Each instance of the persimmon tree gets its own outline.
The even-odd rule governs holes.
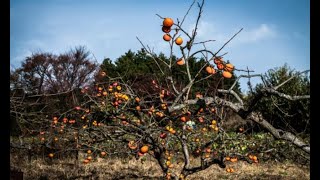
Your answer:
[[[143,48],[144,53],[152,59],[160,74],[150,81],[144,82],[154,90],[140,98],[135,89],[123,79],[120,73],[118,77],[108,77],[108,72],[101,71],[98,75],[105,81],[97,82],[94,88],[85,88],[83,91],[86,102],[79,107],[75,116],[78,128],[79,148],[91,149],[95,152],[106,152],[110,154],[116,154],[124,151],[132,153],[139,157],[148,153],[157,160],[163,172],[165,177],[183,179],[192,174],[206,169],[212,165],[216,164],[222,168],[226,168],[226,161],[235,162],[239,160],[243,160],[249,163],[258,163],[260,159],[245,146],[237,143],[235,148],[227,149],[229,145],[235,144],[234,140],[244,138],[241,134],[234,137],[229,136],[222,127],[226,119],[226,112],[231,110],[243,118],[253,121],[271,133],[275,138],[289,141],[307,153],[311,150],[309,145],[292,133],[274,127],[263,117],[261,112],[257,111],[256,105],[264,97],[277,96],[289,101],[309,98],[309,95],[296,95],[292,96],[278,91],[280,87],[284,86],[294,77],[290,77],[274,87],[266,83],[262,75],[253,73],[253,71],[236,69],[231,63],[224,60],[224,54],[220,52],[241,32],[242,28],[228,40],[220,49],[213,51],[206,48],[206,44],[214,40],[200,42],[196,41],[198,26],[204,6],[204,1],[198,4],[199,12],[193,31],[190,35],[183,27],[184,20],[195,3],[194,1],[182,20],[175,20],[158,15],[162,22],[163,40],[168,41],[168,48],[170,56],[166,59],[158,56],[137,37]],[[253,78],[260,77],[263,83],[255,95],[250,98],[244,98],[234,89],[240,78]],[[202,82],[214,77],[220,79],[213,85],[216,91],[203,93],[194,91],[195,84]],[[200,55],[204,62],[194,74],[190,72],[190,63]],[[227,88],[220,86],[225,80],[232,77],[234,71],[244,72],[247,74],[238,76],[233,83]],[[173,71],[178,67],[180,68],[182,78],[186,79],[186,84],[179,83],[173,75]],[[105,145],[109,142],[116,144],[123,144],[127,150],[121,149],[117,146],[111,147]],[[179,170],[173,171],[174,162],[183,164]],[[179,46],[181,54],[174,55],[173,50],[174,46]],[[119,63],[124,62],[132,63],[130,59],[123,58]],[[193,51],[195,46],[203,46],[203,49]],[[199,164],[190,163],[198,158],[200,160]],[[234,168],[228,167],[226,172],[233,172]],[[84,162],[89,162],[88,157]]]
[[[212,50],[207,48],[207,43],[215,42],[212,40],[197,42],[198,25],[202,16],[204,1],[198,2],[194,1],[182,19],[174,19],[157,15],[161,23],[160,28],[164,34],[162,39],[168,43],[169,56],[158,55],[138,37],[137,38],[143,48],[140,55],[145,54],[144,59],[154,64],[150,67],[157,69],[155,75],[147,77],[142,75],[143,79],[135,79],[143,82],[139,87],[126,79],[126,73],[115,74],[116,66],[122,64],[127,75],[140,68],[131,69],[129,65],[139,61],[132,52],[120,58],[115,66],[107,59],[95,76],[96,81],[94,85],[81,87],[82,99],[74,108],[66,111],[53,114],[47,118],[51,123],[39,133],[40,141],[53,148],[48,157],[54,158],[59,149],[83,151],[87,155],[81,160],[86,164],[95,160],[95,156],[105,157],[123,154],[135,155],[137,159],[143,159],[147,153],[156,160],[161,168],[164,177],[168,179],[184,179],[188,176],[197,172],[205,170],[215,164],[230,173],[235,171],[230,163],[234,163],[241,160],[251,163],[259,163],[261,157],[260,152],[269,153],[271,148],[267,145],[258,148],[247,140],[244,127],[231,135],[222,127],[227,119],[228,112],[232,111],[244,119],[254,122],[272,134],[274,139],[266,139],[272,141],[278,139],[285,140],[300,148],[307,156],[310,151],[309,145],[292,132],[273,126],[257,106],[264,98],[278,97],[285,101],[293,101],[308,100],[311,96],[302,94],[286,94],[279,90],[287,85],[292,79],[300,74],[292,74],[281,81],[274,84],[267,83],[263,75],[254,73],[254,71],[237,69],[231,62],[226,60],[226,53],[221,51],[243,30],[241,29],[227,40],[220,49]],[[241,78],[260,78],[262,83],[249,98],[245,98],[238,90],[238,83]],[[198,13],[193,31],[190,33],[185,30],[184,23],[190,11],[197,4]],[[205,83],[215,78],[214,83],[208,83],[210,90],[198,88],[198,84]],[[245,73],[236,77],[234,71]],[[174,48],[179,47],[179,52],[175,54]],[[106,71],[109,67],[110,72]]]

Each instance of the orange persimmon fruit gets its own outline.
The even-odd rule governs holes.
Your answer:
[[[170,41],[171,39],[171,38],[170,34],[167,34],[167,33],[163,35],[163,39],[166,41]]]
[[[141,153],[147,153],[149,149],[150,148],[146,145],[145,145],[141,147],[140,150]]]
[[[206,70],[207,73],[211,74],[215,74],[215,69],[211,66],[207,66],[205,70]]]
[[[224,78],[228,78],[228,79],[232,77],[232,74],[231,73],[227,71],[223,71],[222,75]]]
[[[183,43],[183,39],[180,37],[179,37],[175,39],[175,43],[178,45],[181,45]]]
[[[164,18],[163,22],[163,26],[167,27],[171,27],[174,23],[173,19],[169,18]]]

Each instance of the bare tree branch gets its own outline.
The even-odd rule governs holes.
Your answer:
[[[279,92],[274,89],[270,88],[265,88],[261,91],[264,92],[265,92],[269,94],[276,95],[276,96],[284,98],[288,100],[294,101],[304,99],[310,99],[310,95],[294,96],[292,96],[282,93]]]
[[[195,0],[194,0],[187,11],[182,20],[180,24],[181,27],[186,17],[191,9],[195,2]]]
[[[242,100],[236,92],[231,89],[227,90],[221,89],[216,90],[221,93],[224,93],[231,94],[239,101],[240,105],[242,105],[243,107],[244,104]]]
[[[253,120],[255,122],[259,124],[265,128],[270,132],[271,132],[274,137],[278,139],[281,139],[286,140],[292,143],[297,146],[303,150],[308,153],[310,153],[310,146],[297,137],[293,134],[289,132],[278,129],[275,128],[258,113],[253,111],[247,119]]]
[[[154,56],[153,56],[151,52],[149,52],[149,49],[148,51],[138,37],[136,37],[140,43],[148,53],[150,56],[154,61],[163,75],[165,74],[162,69],[161,67]],[[168,67],[169,65],[164,62]],[[159,59],[158,57],[157,59]]]
[[[252,120],[268,130],[268,131],[272,133],[275,138],[289,141],[295,145],[303,149],[305,152],[310,153],[310,146],[305,143],[293,134],[289,132],[281,130],[275,128],[269,123],[264,119],[262,117],[259,113],[255,112],[249,112],[251,113],[247,116],[242,116],[242,114],[239,114],[244,109],[243,105],[235,103],[233,103],[217,97],[214,98],[210,97],[204,97],[206,104],[211,104],[213,103],[218,104],[229,107],[234,111],[240,115],[242,118]],[[189,100],[184,103],[186,104],[180,104],[169,108],[169,112],[175,111],[183,108],[187,105],[196,104],[198,100]]]

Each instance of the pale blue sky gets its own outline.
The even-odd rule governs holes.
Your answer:
[[[83,45],[96,56],[98,63],[107,57],[114,60],[122,55],[130,49],[134,51],[138,50],[142,47],[135,37],[137,36],[146,44],[154,48],[156,53],[162,52],[168,54],[168,44],[162,40],[161,19],[154,14],[159,14],[164,17],[169,17],[182,19],[193,0],[139,0],[135,1],[129,0],[106,1],[99,0],[10,0],[10,61],[11,67],[18,68],[24,58],[34,52],[39,51],[57,53],[63,53],[76,46]],[[272,68],[281,66],[285,63],[289,64],[291,68],[298,70],[310,69],[310,2],[305,0],[206,0],[203,14],[200,22],[197,41],[212,39],[217,40],[207,44],[207,48],[214,51],[220,48],[222,44],[241,28],[245,29],[221,51],[229,53],[224,57],[229,60],[239,69],[244,69],[248,67],[258,73],[263,73]],[[197,9],[195,5],[183,26],[186,30],[191,31],[195,21]],[[241,86],[245,89],[245,81],[241,81]],[[179,53],[175,47],[175,52],[179,57]],[[236,72],[237,76],[243,72]]]

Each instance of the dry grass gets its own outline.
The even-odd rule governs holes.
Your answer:
[[[205,171],[196,173],[190,176],[188,179],[231,179],[248,180],[246,179],[265,180],[305,180],[310,179],[310,173],[308,167],[300,167],[297,165],[289,163],[278,163],[272,162],[274,163],[249,164],[245,162],[240,162],[234,163],[228,162],[226,167],[231,167],[236,171],[233,173],[226,173],[226,169],[222,169],[216,166],[212,166]]]
[[[15,167],[22,170],[24,173],[24,179],[28,180],[45,179],[75,179],[82,180],[97,179],[101,180],[116,179],[161,179],[162,173],[156,161],[149,156],[146,156],[146,161],[137,160],[134,158],[130,159],[108,158],[103,159],[98,157],[95,161],[85,164],[79,163],[78,167],[75,165],[74,160],[53,160],[52,162],[44,161],[41,159],[32,160],[30,165],[27,163],[26,159],[22,159],[12,155],[11,158],[11,167]],[[188,180],[224,179],[241,180],[253,179],[292,180],[290,179],[305,180],[310,179],[309,167],[300,167],[297,165],[290,163],[278,163],[274,162],[272,163],[250,164],[243,162],[239,162],[235,163],[227,162],[227,167],[233,167],[236,171],[233,173],[227,173],[225,169],[222,169],[215,165],[201,172],[188,176]],[[178,171],[182,165],[175,164],[173,171]]]

